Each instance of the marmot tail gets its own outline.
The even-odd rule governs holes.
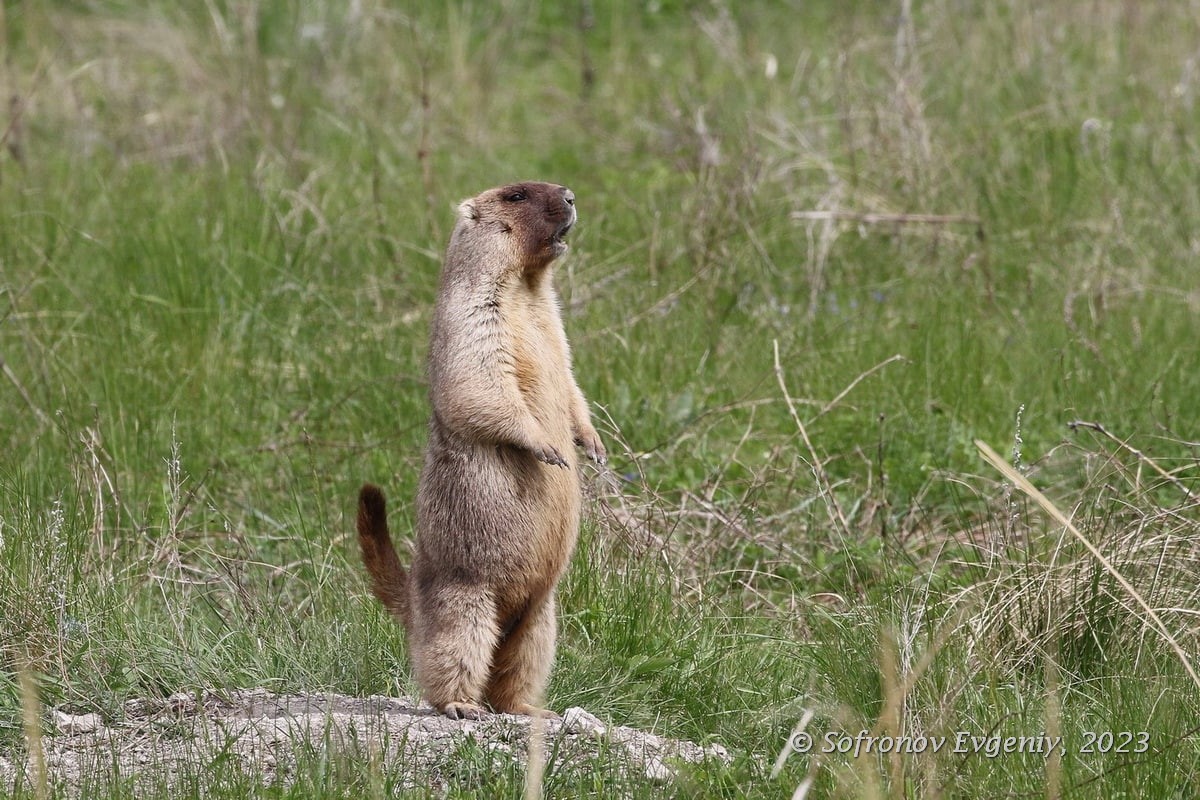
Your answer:
[[[364,484],[360,490],[357,517],[357,529],[359,543],[365,568],[370,576],[373,592],[386,609],[398,618],[407,629],[409,625],[408,575],[400,563],[392,543],[387,523],[385,498],[380,488],[371,484]]]

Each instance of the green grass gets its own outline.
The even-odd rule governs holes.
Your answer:
[[[622,481],[618,494],[596,487],[580,549],[562,588],[559,654],[549,704],[582,705],[605,720],[730,747],[734,766],[700,770],[666,789],[605,774],[578,785],[551,771],[549,795],[782,797],[811,775],[814,797],[1184,797],[1197,780],[1200,690],[1125,588],[979,457],[976,438],[1011,456],[1154,607],[1191,662],[1196,661],[1200,384],[1196,330],[1200,203],[1195,16],[1177,4],[984,2],[802,3],[381,4],[255,0],[243,3],[5,3],[4,138],[0,174],[0,751],[24,749],[17,669],[38,674],[42,703],[117,714],[124,699],[208,687],[412,693],[401,634],[366,594],[350,533],[356,486],[368,479],[387,486],[397,532],[409,533],[427,414],[422,360],[440,258],[458,199],[512,178],[545,178],[574,188],[582,218],[558,277],[578,372]],[[808,731],[1034,734],[1057,726],[1071,743],[1059,766],[1022,756],[799,757],[770,768],[806,708],[816,713]],[[345,797],[374,793],[381,776],[366,764],[315,761],[291,789],[198,765],[187,790],[196,796]],[[522,775],[464,755],[451,796],[520,796]],[[1085,730],[1149,731],[1152,748],[1139,756],[1079,753]],[[947,223],[796,218],[812,212],[969,216]],[[1076,418],[1103,424],[1116,438],[1066,427]]]

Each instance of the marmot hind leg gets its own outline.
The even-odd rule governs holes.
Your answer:
[[[461,585],[440,586],[419,598],[418,628],[412,652],[415,677],[427,700],[442,713],[453,718],[479,718],[487,714],[482,703],[498,640],[495,604],[486,588]]]
[[[498,712],[554,718],[556,714],[541,707],[555,651],[556,629],[554,596],[551,592],[540,602],[527,611],[508,635],[501,640],[492,663],[491,678],[484,693],[489,705]]]

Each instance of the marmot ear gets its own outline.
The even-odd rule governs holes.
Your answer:
[[[480,216],[476,208],[470,200],[465,200],[458,206],[458,212],[460,219],[475,221],[479,220]]]

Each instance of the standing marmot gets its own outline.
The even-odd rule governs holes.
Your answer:
[[[428,701],[448,716],[479,718],[485,701],[496,711],[523,714],[550,714],[538,708],[554,656],[556,628],[554,590],[577,540],[581,498],[574,445],[580,445],[588,457],[603,464],[606,454],[574,377],[551,276],[551,263],[568,249],[564,238],[576,220],[573,192],[554,183],[524,182],[489,190],[459,205],[459,219],[448,246],[431,332],[428,366],[432,412],[427,449],[417,499],[416,539],[410,578],[400,564],[389,537],[382,492],[368,483],[360,492],[357,524],[363,559],[377,598],[405,624],[416,679]]]

